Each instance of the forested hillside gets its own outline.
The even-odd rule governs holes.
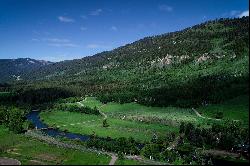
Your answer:
[[[19,81],[22,79],[21,76],[22,75],[28,72],[30,72],[34,70],[36,70],[43,66],[46,66],[53,63],[51,62],[40,60],[41,61],[28,58],[20,58],[18,59],[0,59],[0,83],[12,81]]]
[[[218,103],[231,98],[244,94],[248,94],[249,68],[249,17],[226,19],[221,19],[207,22],[187,28],[181,31],[145,38],[110,51],[103,52],[95,55],[77,60],[65,61],[42,67],[35,71],[21,75],[22,81],[15,81],[17,86],[24,88],[59,87],[72,91],[77,95],[81,95],[86,94],[99,96],[99,99],[104,102],[115,100],[121,102],[126,102],[137,101],[144,104],[163,106],[164,105],[175,105],[185,107],[195,106],[208,103]]]

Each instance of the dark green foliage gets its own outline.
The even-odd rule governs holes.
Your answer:
[[[50,102],[60,98],[65,98],[69,97],[74,96],[74,93],[71,92],[67,90],[59,88],[41,88],[37,89],[25,90],[18,93],[17,98],[17,102],[22,103],[36,104]]]
[[[57,100],[57,103],[63,103],[67,102],[68,103],[74,103],[79,102],[83,100],[81,97],[68,97],[70,98],[61,99]]]
[[[91,137],[87,142],[87,147],[94,147],[100,149],[102,149],[108,151],[126,154],[130,154],[133,155],[139,154],[138,142],[137,142],[132,138],[128,138],[128,139],[123,137],[116,139],[110,139],[109,137],[105,138],[101,138]]]
[[[194,151],[194,146],[191,145],[187,143],[186,143],[184,144],[183,144],[179,146],[178,146],[176,150],[182,155],[187,155]]]
[[[222,119],[223,117],[223,112],[221,111],[217,111],[215,117],[217,119]]]
[[[125,159],[124,154],[120,151],[119,150],[118,155],[119,160],[121,160]]]
[[[195,146],[202,147],[206,144],[220,149],[230,150],[239,144],[247,144],[249,141],[249,136],[247,136],[248,130],[249,129],[244,127],[239,123],[241,122],[231,121],[227,121],[223,123],[213,123],[211,128],[199,128],[194,126],[190,124],[189,123],[185,125],[185,137],[189,140],[191,144]]]
[[[16,133],[20,133],[23,132],[23,124],[26,118],[25,117],[25,112],[22,110],[15,107],[9,107],[0,105],[0,125],[2,125],[2,124],[9,128],[10,130]]]
[[[150,158],[150,157],[156,160],[159,160],[160,158],[160,156],[161,148],[159,144],[147,144],[142,150],[143,157],[144,156],[148,158]]]
[[[22,88],[21,88],[17,90],[13,90],[16,92],[0,92],[0,103],[9,103],[21,105],[29,105],[31,106],[36,105],[53,102],[59,99],[63,98],[67,98],[75,95],[74,93],[68,90],[61,88],[41,88],[41,87],[37,89],[27,88],[28,89]],[[71,100],[77,100],[73,98],[72,98]]]
[[[104,118],[103,123],[103,127],[108,127],[109,125],[106,118],[105,120]]]
[[[0,103],[12,103],[17,101],[17,93],[7,92],[3,92],[1,93],[0,91]]]

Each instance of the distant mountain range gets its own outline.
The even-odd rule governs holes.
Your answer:
[[[32,59],[4,60],[0,60],[1,71],[0,72],[0,78],[1,82],[8,81],[22,86],[26,84],[38,86],[54,86],[67,88],[81,94],[104,94],[113,93],[120,94],[113,99],[116,100],[123,95],[129,98],[138,98],[143,95],[147,95],[144,99],[151,102],[157,101],[159,103],[167,101],[183,102],[176,99],[184,98],[189,101],[199,95],[199,100],[223,98],[216,93],[222,94],[227,93],[225,96],[235,95],[243,93],[248,93],[249,67],[249,17],[226,19],[219,19],[207,22],[187,28],[183,30],[145,38],[115,49],[111,51],[102,52],[95,55],[79,59],[55,63],[31,60]]]
[[[54,63],[42,60],[36,60],[28,58],[20,58],[18,59],[0,59],[0,82],[18,81],[22,79],[21,76],[22,75],[28,72],[36,70],[43,66],[46,66]]]

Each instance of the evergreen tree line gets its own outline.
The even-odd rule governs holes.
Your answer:
[[[97,92],[98,99],[104,103],[115,101],[121,103],[127,103],[136,101],[144,105],[153,106],[164,106],[191,107],[196,107],[200,106],[204,103],[220,103],[229,99],[242,95],[249,93],[249,84],[248,86],[249,76],[240,77],[232,78],[234,77],[221,76],[210,76],[200,77],[194,80],[191,80],[183,84],[175,84],[164,86],[158,88],[146,89],[139,89],[135,87],[128,87],[124,89],[112,90],[98,94]]]

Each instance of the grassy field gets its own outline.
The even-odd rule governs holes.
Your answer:
[[[249,125],[249,96],[239,96],[239,97],[229,100],[221,104],[212,105],[204,106],[206,107],[201,107],[198,109],[197,109],[199,113],[203,116],[214,118],[215,118],[216,114],[218,111],[223,112],[223,118],[221,119],[228,119],[239,120],[245,124]]]
[[[82,103],[87,106],[93,107],[97,107],[103,112],[109,116],[107,117],[112,117],[122,119],[120,118],[126,119],[140,121],[156,122],[164,124],[173,125],[179,124],[180,121],[186,122],[190,122],[205,127],[210,125],[206,124],[210,124],[214,121],[198,117],[191,109],[186,109],[174,107],[148,107],[141,105],[137,103],[130,103],[122,104],[111,102],[112,103],[103,104],[94,97],[87,97]],[[221,104],[217,104],[201,107],[197,109],[200,114],[205,117],[211,118],[215,118],[218,111],[223,112],[223,120],[229,119],[232,120],[240,120],[245,124],[249,124],[249,96],[240,96],[238,97],[227,101]]]
[[[104,104],[98,100],[94,97],[86,97],[81,103],[92,108],[97,107],[99,108]]]
[[[109,117],[119,118],[119,119],[123,118],[124,119],[140,121],[153,122],[171,125],[175,125],[182,121],[187,122],[198,123],[200,119],[197,116],[191,109],[185,109],[173,107],[148,107],[135,103],[128,103],[122,104],[111,102],[112,103],[103,104],[95,98],[93,97],[88,97],[81,103],[92,108],[96,106],[97,107]]]
[[[34,139],[28,138],[21,134],[14,134],[4,127],[0,125],[0,156],[9,157],[14,158],[18,160],[23,164],[27,165],[27,164],[31,165],[42,164],[68,164],[97,165],[101,165],[108,164],[111,158],[110,156],[101,155],[94,153],[86,152],[82,152],[74,150],[59,148],[55,146],[46,144],[42,142],[38,141]]]
[[[90,135],[94,133],[98,136],[103,137],[110,136],[112,138],[127,137],[132,137],[140,142],[144,141],[148,141],[152,139],[153,134],[156,133],[159,135],[164,135],[169,132],[178,132],[178,127],[169,126],[158,124],[148,124],[134,121],[130,121],[113,118],[108,118],[109,127],[102,127],[103,118],[102,116],[90,115],[72,112],[56,111],[51,112],[43,112],[39,114],[42,120],[50,126],[59,126],[59,129],[63,130],[67,130],[71,132]]]
[[[102,112],[107,115],[109,127],[102,127],[103,116],[90,115],[73,112],[64,112],[59,110],[50,112],[42,112],[40,115],[44,122],[51,126],[57,127],[62,130],[67,130],[71,132],[89,135],[94,133],[100,137],[106,137],[108,136],[112,138],[125,137],[132,137],[141,142],[146,141],[150,141],[154,133],[158,134],[160,136],[170,132],[178,133],[180,121],[189,122],[203,127],[209,127],[216,120],[198,117],[192,109],[186,109],[174,107],[148,107],[135,103],[118,104],[113,102],[105,104],[102,103],[93,97],[87,97],[81,103],[92,108],[97,107]],[[224,116],[220,122],[222,122],[226,119],[240,120],[247,124],[248,124],[249,109],[248,108],[248,96],[242,96],[221,104],[213,105],[198,108],[198,111],[205,117],[210,117],[215,118],[215,115],[218,110],[223,112]]]

